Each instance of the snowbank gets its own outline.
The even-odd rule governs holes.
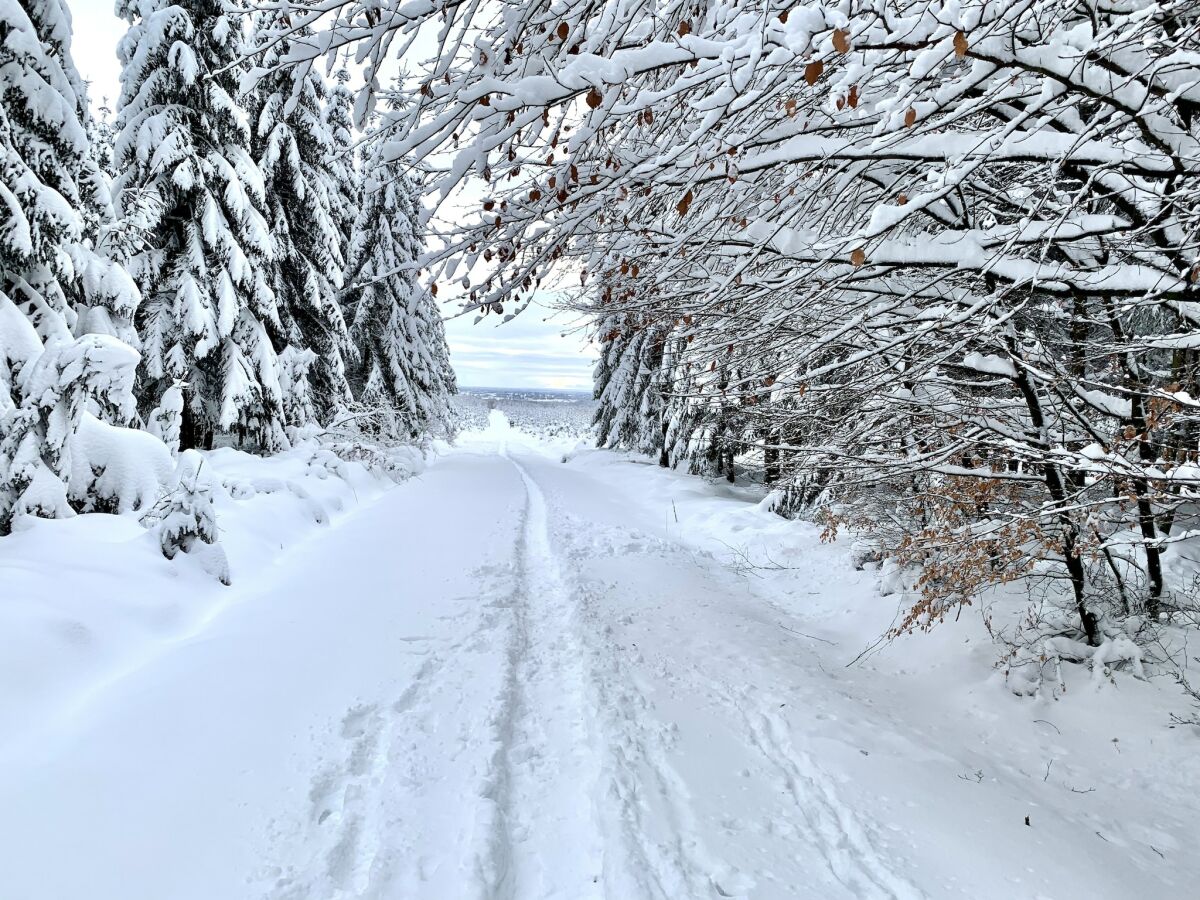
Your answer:
[[[226,606],[237,602],[239,585],[270,569],[282,553],[303,543],[331,523],[370,502],[393,484],[310,443],[267,459],[228,448],[203,454],[203,465],[209,467],[219,542],[225,553],[233,587],[225,587],[213,575],[213,560],[204,554],[178,553],[173,561],[164,557],[155,528],[146,529],[138,520],[169,481],[173,466],[164,445],[153,436],[115,429],[87,415],[77,440],[87,445],[87,460],[103,462],[98,479],[101,496],[110,484],[131,515],[89,513],[59,520],[27,519],[24,529],[0,540],[0,584],[5,585],[0,610],[0,734],[29,734],[30,724],[73,708],[98,686],[136,668],[168,646],[196,632]],[[126,453],[129,435],[145,437],[146,452],[137,456]],[[122,453],[109,459],[110,432],[120,432]],[[90,469],[73,473],[72,487],[94,474]]]

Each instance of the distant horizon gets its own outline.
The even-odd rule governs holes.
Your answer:
[[[497,391],[563,394],[579,394],[591,397],[593,392],[590,388],[578,388],[527,386],[479,385],[471,385],[459,384],[457,387],[460,392],[467,391]]]

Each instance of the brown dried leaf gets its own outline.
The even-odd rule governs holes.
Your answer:
[[[556,34],[560,41],[565,41],[569,34],[570,30],[568,23],[562,22],[557,26]]]
[[[965,57],[969,46],[967,38],[964,32],[960,30],[956,32],[953,43],[956,56],[960,58]]]
[[[911,107],[906,111],[904,118],[904,123],[906,127],[910,127],[917,121],[917,114],[915,108]]]
[[[804,73],[805,80],[809,86],[814,85],[823,72],[823,63],[818,60],[809,63],[805,66]]]
[[[839,53],[847,53],[850,48],[850,44],[848,35],[844,29],[838,29],[833,32],[832,41],[835,50]]]
[[[692,32],[690,21],[684,20],[680,22],[678,29],[678,34],[681,38],[686,36]]]
[[[597,109],[601,104],[603,100],[602,94],[594,87],[592,87],[586,96],[586,102],[590,109]]]
[[[677,211],[680,217],[682,217],[686,215],[694,198],[692,191],[689,189],[677,205]]]
[[[861,248],[856,248],[851,255],[851,264],[857,267],[861,266],[865,263],[866,259],[865,251]]]

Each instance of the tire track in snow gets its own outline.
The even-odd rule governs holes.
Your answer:
[[[482,860],[489,883],[489,898],[586,900],[605,897],[602,876],[604,841],[597,822],[593,799],[600,772],[581,645],[577,635],[575,602],[550,544],[545,497],[527,469],[502,446],[499,453],[514,466],[525,488],[525,503],[516,550],[512,611],[513,632],[507,669],[508,696],[497,726],[500,745],[491,795],[498,807],[489,853]]]
[[[570,590],[577,596],[578,613],[582,620],[581,642],[586,660],[587,689],[601,741],[602,768],[596,808],[607,843],[604,858],[604,896],[613,900],[683,900],[689,898],[729,896],[715,878],[719,864],[704,845],[689,806],[687,785],[668,761],[673,741],[671,729],[662,722],[638,677],[615,644],[602,614],[605,598],[592,582],[570,579]],[[576,536],[596,528],[585,521],[578,522],[558,509],[561,543],[586,557],[590,555]]]

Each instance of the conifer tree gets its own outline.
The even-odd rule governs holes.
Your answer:
[[[128,421],[133,415],[127,376],[137,357],[129,347],[112,337],[128,339],[133,335],[117,325],[128,319],[137,301],[137,292],[120,266],[96,254],[92,244],[94,217],[88,179],[90,175],[86,93],[70,56],[71,19],[62,0],[38,0],[22,4],[0,1],[0,199],[5,213],[0,218],[0,534],[8,530],[19,515],[54,516],[70,514],[68,490],[71,468],[71,440],[89,406],[114,421]]]
[[[248,98],[253,135],[253,153],[263,179],[267,204],[266,215],[275,254],[269,270],[282,325],[281,349],[314,353],[304,379],[293,379],[292,388],[311,390],[311,398],[285,401],[287,425],[309,424],[292,418],[298,411],[326,422],[333,411],[351,400],[343,356],[351,347],[338,296],[342,287],[345,236],[338,218],[345,215],[337,181],[348,173],[333,168],[338,150],[325,118],[326,85],[313,67],[295,75],[277,64],[288,55],[296,35],[272,40],[262,62],[267,72],[257,83]],[[265,38],[283,29],[279,14],[265,13],[256,19],[256,35]]]
[[[357,357],[349,375],[356,399],[368,405],[381,404],[395,408],[413,436],[447,430],[450,420],[449,397],[456,392],[442,320],[432,294],[418,283],[416,271],[422,248],[416,187],[404,170],[403,161],[389,160],[382,141],[374,144],[363,167],[366,176],[361,206],[355,223],[351,267],[346,301]]]
[[[633,328],[622,322],[620,316],[609,316],[601,320],[599,332],[601,354],[594,372],[594,396],[598,402],[594,422],[597,427],[597,444],[603,447],[631,449],[643,453],[661,452],[663,437],[661,422],[663,398],[660,377],[664,338],[661,329],[652,326]]]
[[[9,332],[1,342],[10,384],[13,368],[40,352],[42,341],[69,338],[75,321],[62,284],[72,275],[66,246],[81,239],[84,225],[77,211],[81,204],[76,179],[87,153],[87,134],[78,114],[81,102],[76,93],[78,81],[67,61],[69,18],[60,3],[37,2],[29,5],[8,0],[0,3],[0,188],[3,212],[0,221],[0,303],[18,308],[5,315],[16,331],[17,313],[33,327],[39,340],[20,340]]]
[[[249,151],[250,127],[235,98],[235,77],[228,68],[238,57],[242,42],[229,0],[121,0],[117,9],[131,24],[118,49],[123,67],[114,161],[117,174],[114,190],[120,214],[152,192],[160,202],[146,212],[146,245],[130,263],[144,297],[136,318],[144,347],[138,397],[144,412],[156,407],[177,379],[185,385],[181,447],[209,445],[216,433],[231,433],[241,442],[271,450],[285,445],[277,359],[268,331],[282,332],[268,268],[274,249],[265,219],[262,179]]]
[[[327,162],[334,188],[332,212],[341,240],[343,258],[350,263],[350,243],[355,219],[362,200],[362,185],[356,162],[353,125],[353,95],[348,85],[350,74],[342,67],[334,73],[333,83],[329,88],[323,112],[324,123],[332,142],[332,152]]]

